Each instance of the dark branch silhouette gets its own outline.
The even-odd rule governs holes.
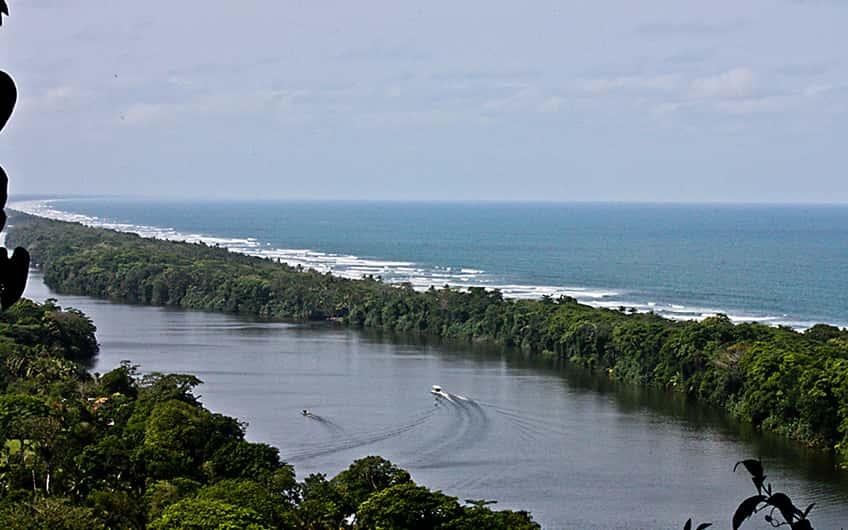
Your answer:
[[[802,511],[794,505],[788,495],[780,492],[773,492],[772,485],[766,482],[766,477],[762,464],[759,460],[748,459],[735,463],[734,472],[741,465],[748,471],[757,490],[757,494],[746,499],[740,504],[733,516],[732,522],[734,530],[738,530],[745,520],[760,512],[767,511],[763,519],[773,527],[787,526],[793,530],[814,530],[807,517],[815,503],[809,505]]]
[[[25,289],[30,259],[29,253],[23,247],[17,247],[10,258],[5,248],[0,248],[0,309],[5,310],[19,300]],[[0,71],[0,131],[2,131],[12,114],[17,100],[17,90],[13,79],[5,71]],[[4,170],[0,166],[0,231],[5,227],[6,215],[4,211],[8,196],[8,178]],[[0,25],[2,25],[2,15],[8,15],[8,7],[5,0],[0,0]]]

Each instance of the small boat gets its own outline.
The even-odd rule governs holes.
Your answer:
[[[453,401],[452,395],[445,391],[438,385],[433,385],[431,388],[431,394],[437,397],[446,399],[450,401]]]
[[[313,414],[307,409],[303,409],[301,413],[304,416],[310,416]]]

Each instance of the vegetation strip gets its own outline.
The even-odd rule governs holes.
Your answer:
[[[92,375],[81,366],[98,352],[93,322],[77,310],[63,310],[50,300],[40,305],[24,299],[0,314],[0,528],[70,530],[117,528],[269,529],[274,528],[330,529],[349,528],[372,528],[539,529],[526,512],[491,511],[483,501],[460,504],[457,498],[415,484],[408,473],[378,456],[361,459],[332,479],[316,473],[297,483],[292,467],[281,462],[277,448],[244,440],[245,425],[233,418],[213,413],[202,406],[192,391],[200,381],[191,375],[159,374],[139,375],[128,363],[102,376]]]
[[[585,306],[572,299],[512,300],[482,288],[463,290],[446,287],[417,292],[408,285],[390,286],[374,278],[349,280],[205,245],[145,239],[136,235],[16,214],[8,231],[8,243],[28,247],[48,286],[58,292],[79,294],[132,303],[176,306],[185,308],[239,314],[271,320],[332,320],[351,326],[491,343],[517,348],[529,355],[550,356],[604,371],[621,380],[663,387],[724,408],[753,425],[798,439],[812,446],[835,450],[844,459],[848,458],[848,331],[821,323],[803,332],[755,323],[734,324],[723,314],[697,322],[677,322],[652,314],[637,314]]]

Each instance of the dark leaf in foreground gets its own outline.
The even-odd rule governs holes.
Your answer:
[[[776,508],[780,511],[783,518],[787,523],[792,523],[797,516],[799,518],[803,515],[801,511],[794,506],[789,497],[785,494],[779,492],[774,494],[766,500],[766,503]]]
[[[735,472],[741,463],[753,477],[763,477],[764,473],[762,464],[759,460],[751,459],[747,459],[736,463],[733,470]]]
[[[739,506],[733,516],[732,521],[733,530],[737,530],[745,520],[753,515],[758,505],[766,500],[766,497],[761,495],[757,495],[745,499]]]
[[[30,256],[27,250],[21,247],[17,247],[14,251],[12,257],[6,261],[2,276],[3,288],[2,293],[0,293],[0,305],[4,310],[10,307],[19,300],[25,288],[29,268]]]
[[[11,115],[15,105],[17,97],[17,90],[14,81],[6,72],[0,71],[0,130],[2,130]]]
[[[0,209],[4,208],[6,204],[8,196],[7,192],[8,186],[8,179],[6,174],[2,167],[0,167]],[[1,225],[0,229],[2,229]]]

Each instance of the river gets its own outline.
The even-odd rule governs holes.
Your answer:
[[[742,458],[763,457],[769,481],[803,507],[816,501],[811,517],[816,528],[837,528],[848,521],[848,472],[835,471],[832,458],[773,436],[754,433],[716,410],[687,402],[679,396],[617,383],[581,369],[529,361],[508,352],[375,335],[327,326],[257,322],[227,315],[118,304],[86,297],[50,293],[38,273],[31,274],[26,295],[37,301],[55,297],[61,305],[79,308],[96,321],[101,350],[93,370],[104,373],[128,358],[144,371],[194,373],[205,382],[198,390],[207,408],[247,421],[249,439],[276,445],[286,461],[294,465],[300,477],[318,471],[332,476],[360,457],[378,453],[411,472],[416,482],[464,499],[496,499],[496,508],[528,509],[545,528],[681,528],[687,518],[729,528],[731,514],[740,501],[755,491],[745,472],[732,473],[733,464]],[[452,398],[437,398],[429,393],[432,385],[439,384]],[[762,519],[747,523],[750,528],[763,527]],[[301,416],[301,409],[309,409],[313,416]]]

